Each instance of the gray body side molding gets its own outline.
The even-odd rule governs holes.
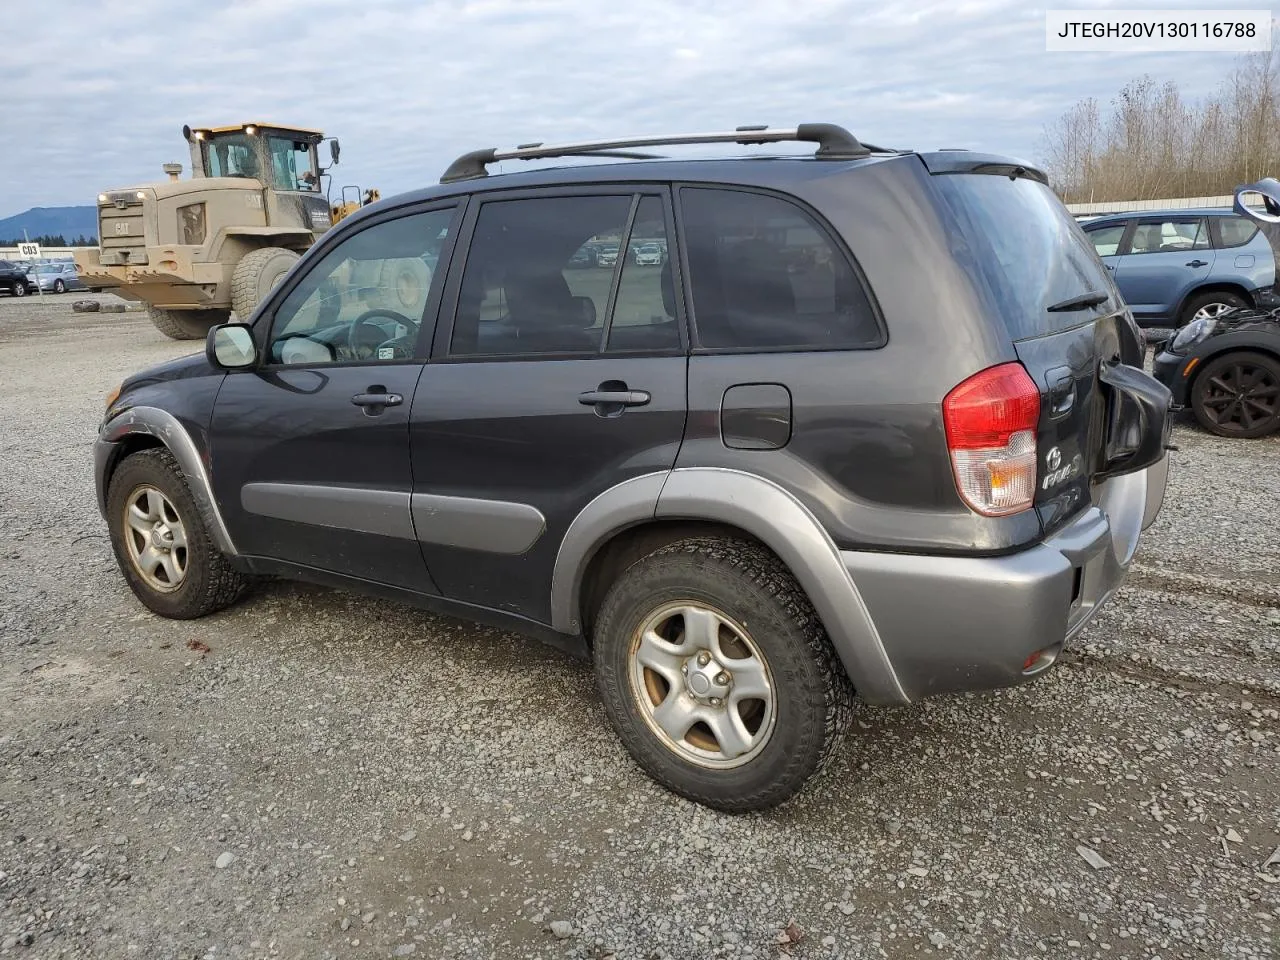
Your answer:
[[[572,521],[559,547],[553,574],[551,594],[552,627],[562,633],[577,635],[582,632],[579,617],[581,584],[588,564],[600,545],[621,530],[654,517],[659,496],[670,471],[660,471],[632,478],[604,491],[587,504]]]
[[[242,486],[241,503],[246,512],[287,521],[346,530],[362,533],[503,554],[525,553],[543,533],[547,525],[542,513],[530,505],[511,502],[354,487],[294,483],[256,482]]]
[[[660,518],[696,518],[723,522],[743,529],[771,548],[790,569],[816,610],[841,661],[862,698],[872,703],[907,703],[911,701],[897,677],[869,611],[834,542],[812,513],[796,498],[774,482],[752,474],[724,468],[680,468],[672,471],[661,491],[656,516]]]
[[[125,411],[114,418],[101,429],[99,440],[115,444],[130,433],[144,433],[155,437],[161,441],[178,462],[185,476],[189,489],[204,522],[219,549],[226,554],[234,556],[237,552],[214,497],[209,476],[199,452],[187,431],[172,414],[155,407],[137,406]]]
[[[410,503],[413,527],[419,542],[465,548],[500,554],[519,555],[529,550],[546,530],[546,517],[536,508],[524,503],[440,495],[414,493]]]
[[[294,522],[402,539],[414,540],[414,531],[410,516],[409,493],[382,490],[293,483],[253,482],[241,487],[241,505],[249,513]]]

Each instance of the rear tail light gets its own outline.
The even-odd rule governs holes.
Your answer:
[[[967,506],[983,516],[1002,516],[1028,509],[1034,501],[1037,469],[1036,430],[1040,413],[1040,392],[1028,373],[1019,363],[1006,363],[977,373],[954,388],[943,400],[943,419],[957,489]]]

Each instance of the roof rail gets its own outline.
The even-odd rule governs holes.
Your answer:
[[[520,145],[507,151],[491,148],[469,152],[457,158],[442,175],[441,184],[488,176],[488,164],[510,159],[526,160],[572,156],[596,157],[605,156],[649,159],[652,155],[623,152],[631,148],[670,145],[729,143],[752,145],[789,141],[815,143],[819,145],[814,157],[825,159],[856,159],[870,155],[872,151],[843,127],[827,123],[806,123],[795,127],[771,129],[764,125],[741,126],[732,131],[691,134],[654,135],[550,145],[539,142]]]

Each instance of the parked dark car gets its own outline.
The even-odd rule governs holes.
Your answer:
[[[607,716],[630,753],[655,780],[698,802],[737,812],[781,803],[818,769],[849,725],[851,697],[898,705],[931,695],[1020,684],[1044,673],[1116,588],[1164,497],[1169,391],[1143,372],[1140,334],[1090,244],[1035,168],[1011,159],[964,152],[917,153],[868,147],[834,124],[741,129],[694,138],[705,143],[816,142],[814,158],[653,160],[488,175],[490,162],[636,149],[690,138],[645,137],[553,148],[475,151],[454,161],[440,184],[360,210],[322,237],[247,320],[212,329],[204,352],[133,375],[108,402],[95,450],[97,495],[123,576],[144,605],[166,617],[195,618],[234,603],[255,575],[278,575],[368,591],[519,631],[590,652]],[[409,314],[368,305],[374,292],[345,281],[352,263],[420,257],[431,248],[440,258],[422,307]],[[618,236],[611,276],[569,268],[575,252],[592,236]],[[667,240],[661,269],[618,255],[634,236]]]
[[[1180,327],[1195,320],[1212,318],[1228,310],[1258,305],[1260,292],[1269,292],[1275,279],[1275,260],[1269,242],[1253,221],[1225,208],[1154,211],[1113,215],[1089,220],[1083,227],[1117,284],[1138,323],[1145,327]]]
[[[34,282],[27,277],[27,268],[23,265],[5,260],[0,260],[0,289],[6,290],[13,296],[22,297],[35,289]]]
[[[1192,322],[1169,340],[1157,345],[1153,368],[1156,375],[1171,391],[1176,405],[1191,408],[1197,421],[1207,430],[1219,436],[1235,438],[1258,438],[1280,431],[1280,313],[1256,309],[1241,309]]]

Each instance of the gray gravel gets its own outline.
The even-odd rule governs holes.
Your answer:
[[[0,957],[948,957],[1275,957],[1280,937],[1280,866],[1263,867],[1280,843],[1280,521],[1280,440],[1226,443],[1181,424],[1167,509],[1146,539],[1130,582],[1049,677],[1027,688],[890,709],[858,708],[854,732],[830,771],[793,802],[770,815],[723,817],[670,795],[640,775],[609,731],[586,664],[517,637],[388,603],[302,585],[265,585],[239,607],[200,622],[170,623],[144,612],[119,579],[92,496],[90,448],[104,396],[126,372],[194,349],[162,338],[137,314],[72,314],[71,297],[0,301],[0,575],[6,588],[0,600]]]

